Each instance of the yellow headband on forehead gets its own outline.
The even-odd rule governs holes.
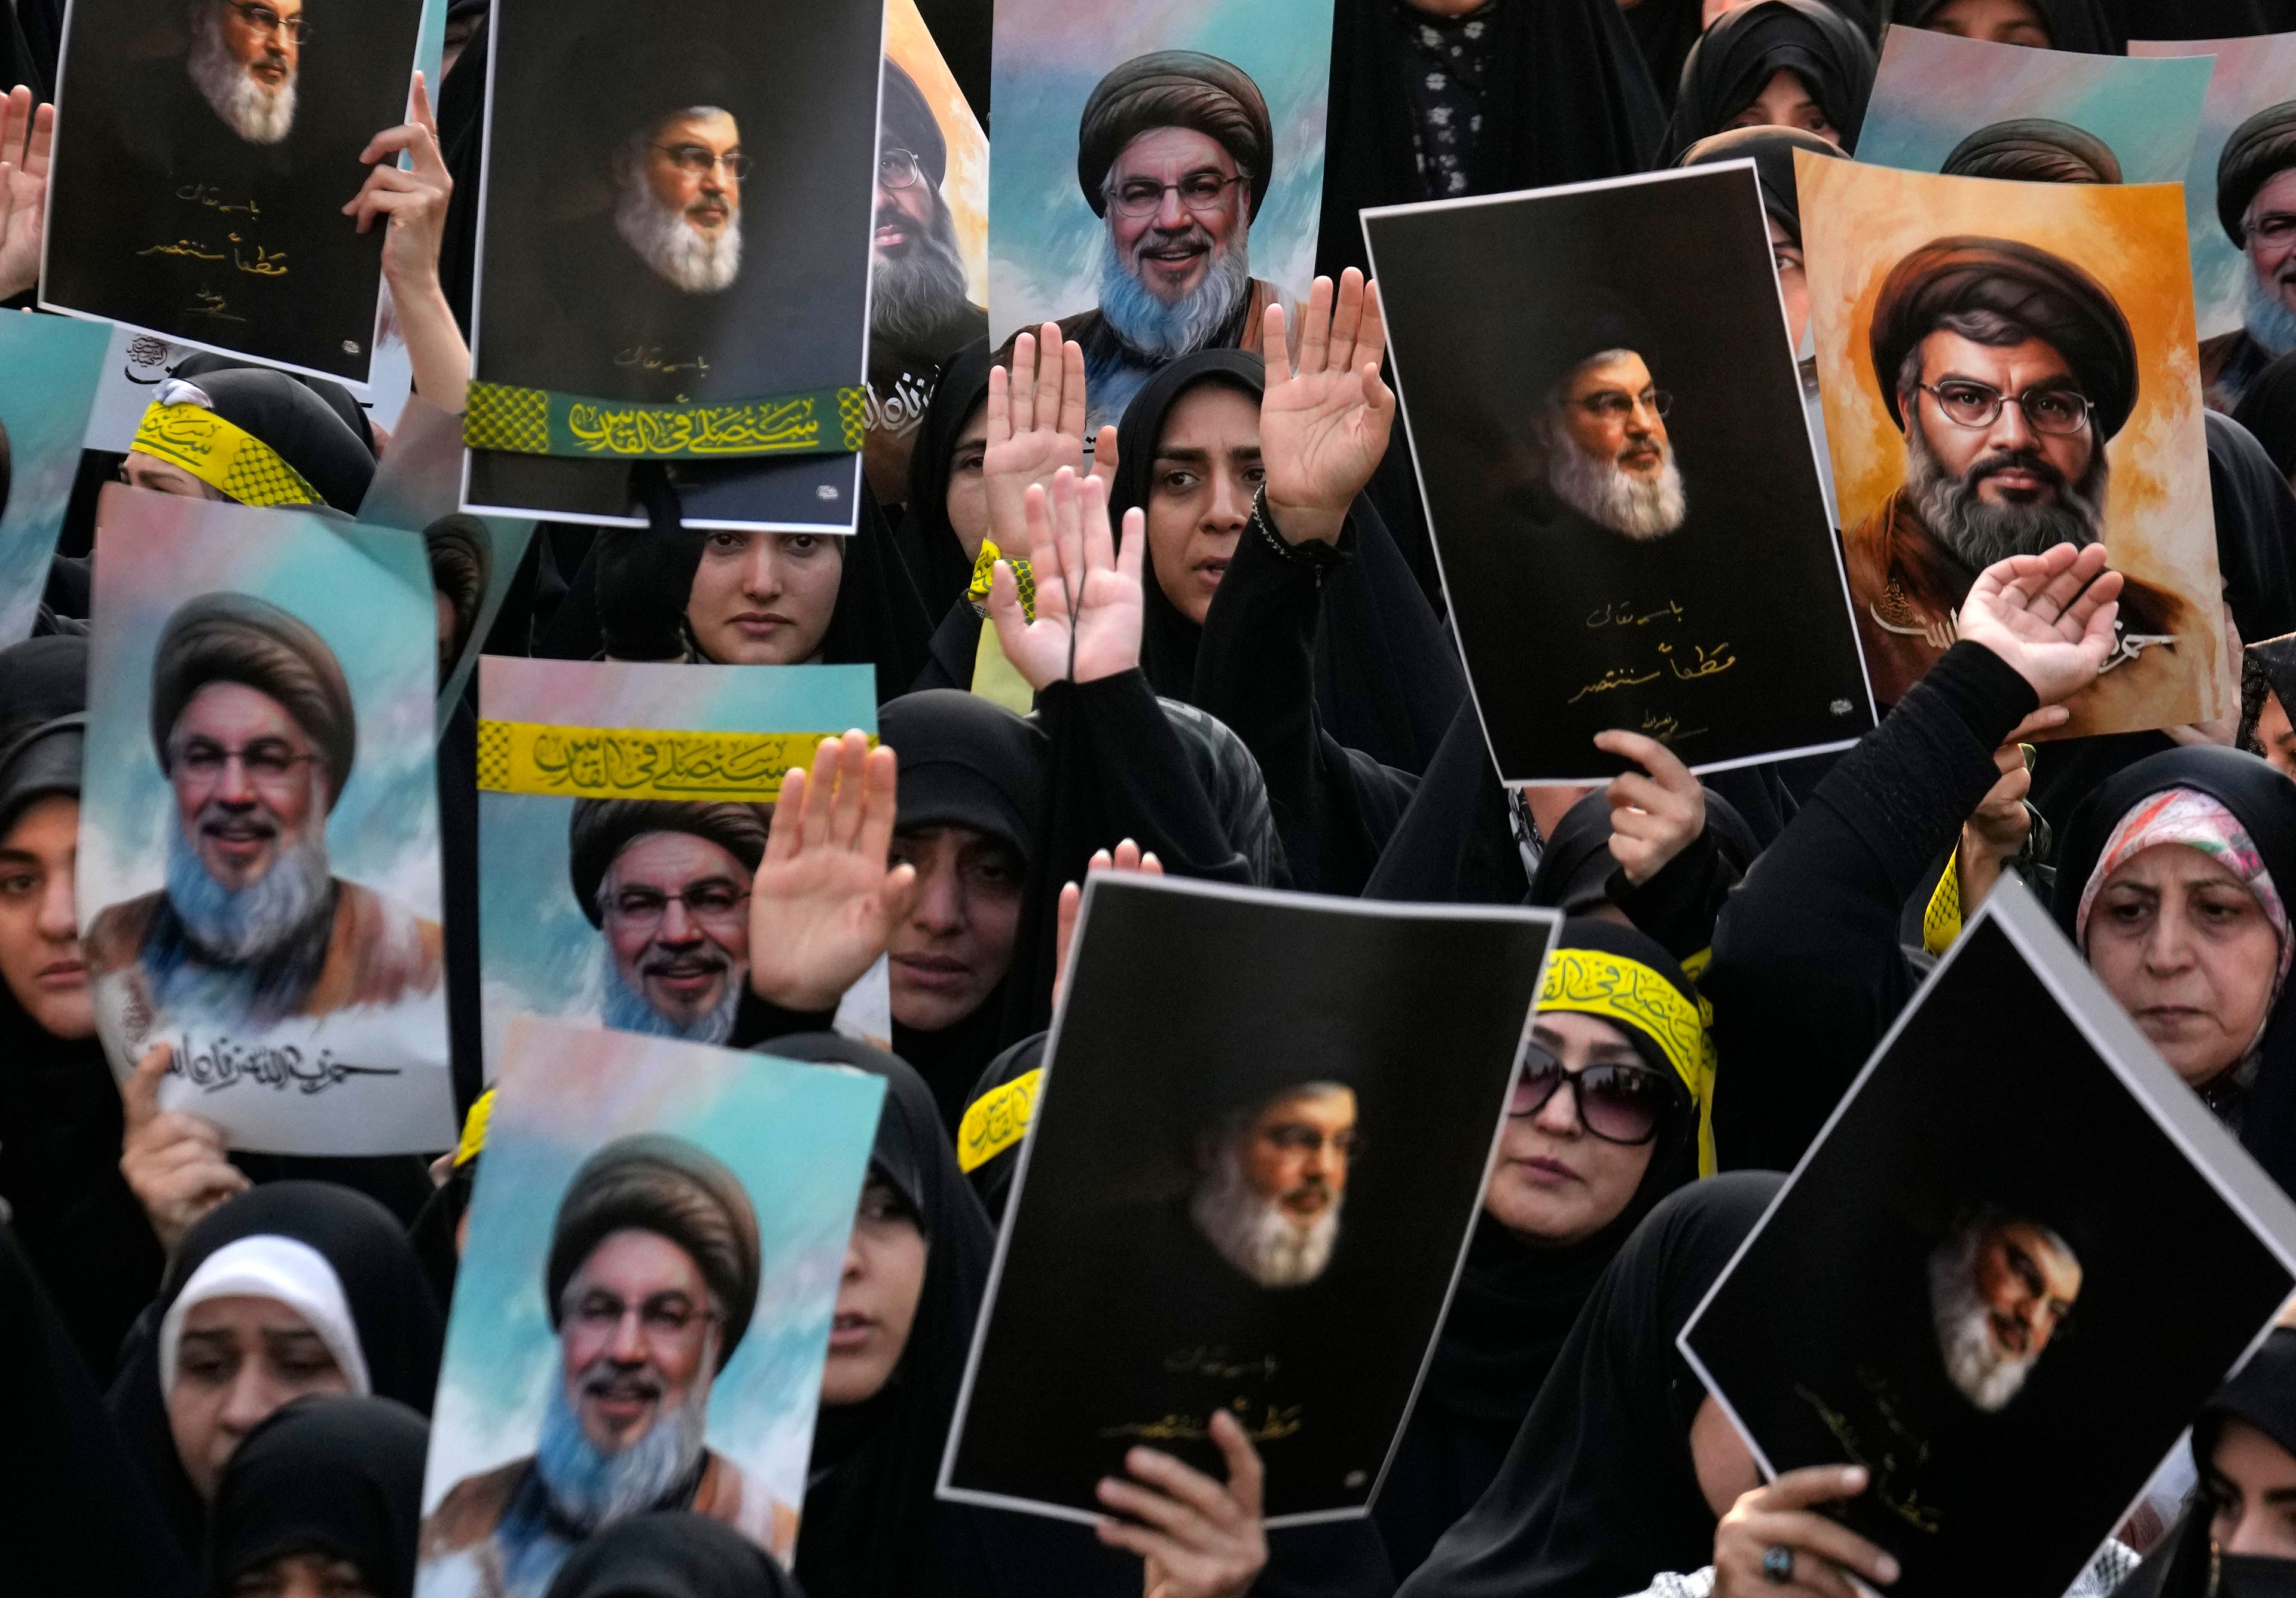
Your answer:
[[[176,465],[236,502],[257,506],[324,504],[323,497],[304,477],[269,445],[210,411],[192,404],[155,402],[147,408],[134,438],[131,448]]]
[[[1691,999],[1653,967],[1595,948],[1557,948],[1550,959],[1537,1010],[1588,1014],[1634,1028],[1655,1041],[1692,1095],[1700,1114],[1700,1175],[1710,1175],[1716,1168],[1710,1126],[1715,1058],[1703,1002]]]

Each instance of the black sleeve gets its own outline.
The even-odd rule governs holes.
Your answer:
[[[1717,1149],[1726,1168],[1787,1169],[1797,1160],[1916,985],[1896,937],[1901,906],[1998,776],[1991,752],[2038,701],[2033,689],[2001,659],[1977,644],[1956,643],[1860,745],[1842,758],[1772,847],[1755,864],[1721,915],[1702,991],[1712,1002],[1718,1058],[1715,1118]]]
[[[1324,575],[1353,557],[1356,534],[1352,518],[1335,545],[1312,541],[1289,546],[1266,524],[1264,505],[1246,526],[1210,611],[1197,655],[1193,702],[1235,731],[1260,764],[1293,884],[1301,889],[1350,896],[1361,893],[1416,785],[1411,778],[1343,748],[1323,729],[1315,705],[1314,646]]]
[[[1089,854],[1129,837],[1157,854],[1168,873],[1248,884],[1249,865],[1230,842],[1166,713],[1143,672],[1136,669],[1083,684],[1054,683],[1039,693],[1038,702],[1054,737],[1052,858],[1068,869],[1065,880],[1081,881]]]
[[[759,996],[754,989],[745,988],[737,1007],[733,1031],[729,1034],[726,1046],[739,1049],[758,1048],[779,1037],[803,1033],[824,1033],[833,1031],[836,1006],[822,1012],[800,1012],[789,1010]]]
[[[1711,947],[1718,917],[1741,874],[1708,831],[1640,886],[1629,882],[1622,866],[1612,873],[1607,885],[1607,896],[1639,930],[1660,943],[1677,962],[1690,962]]]

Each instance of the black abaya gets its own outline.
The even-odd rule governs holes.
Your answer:
[[[412,1598],[429,1427],[422,1416],[403,1403],[375,1397],[328,1396],[301,1398],[275,1412],[248,1432],[225,1468],[210,1512],[205,1561],[207,1598],[233,1598],[242,1578],[290,1553],[319,1553],[351,1563],[372,1598]]]
[[[2296,478],[2296,352],[2276,357],[2248,385],[2233,414],[2233,419],[2254,436],[2284,479]]]
[[[908,496],[894,539],[928,615],[939,619],[962,600],[972,580],[973,564],[948,520],[947,504],[956,442],[975,409],[985,404],[993,362],[985,337],[954,355],[944,367],[915,433],[910,459]],[[966,680],[955,685],[969,685],[971,659],[965,659]]]
[[[1654,1208],[1603,1274],[1556,1357],[1497,1477],[1470,1513],[1439,1541],[1425,1565],[1399,1589],[1405,1598],[1612,1598],[1640,1592],[1660,1572],[1696,1570],[1710,1563],[1716,1520],[1696,1481],[1687,1438],[1705,1390],[1675,1347],[1676,1337],[1767,1207],[1784,1180],[1773,1173],[1745,1172],[1694,1184]]]
[[[545,1598],[806,1598],[796,1579],[784,1571],[771,1554],[721,1520],[689,1511],[656,1511],[624,1518],[578,1545],[547,1589]]]

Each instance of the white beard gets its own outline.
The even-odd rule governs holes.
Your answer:
[[[169,832],[166,893],[172,908],[199,947],[220,963],[248,963],[271,955],[304,931],[331,890],[331,866],[323,835],[314,827],[298,841],[283,848],[262,876],[241,889],[229,889],[216,882],[178,825]]]
[[[702,235],[689,225],[683,212],[664,205],[648,186],[642,173],[625,171],[620,177],[614,222],[619,238],[657,275],[685,293],[715,293],[728,288],[739,272],[742,251],[741,211],[738,204],[731,205],[726,227],[717,235]]]
[[[211,5],[197,29],[185,63],[189,78],[218,118],[244,141],[261,145],[277,144],[291,131],[297,100],[297,85],[293,71],[277,90],[267,88],[252,78],[224,45]]]
[[[1234,315],[1250,290],[1248,235],[1237,237],[1225,250],[1215,255],[1201,283],[1176,303],[1168,304],[1152,295],[1118,251],[1112,236],[1104,233],[1098,307],[1110,327],[1126,346],[1151,362],[1161,364],[1206,347]]]
[[[1972,1226],[1939,1244],[1930,1256],[1929,1273],[1933,1325],[1946,1369],[1957,1389],[1980,1411],[1990,1414],[2004,1408],[2021,1390],[2038,1355],[2021,1359],[2005,1357],[1994,1345],[1987,1323],[1987,1311],[1974,1290],[1973,1268],[1980,1233]]]
[[[1335,1245],[1341,1202],[1338,1196],[1313,1223],[1303,1228],[1279,1206],[1253,1191],[1242,1172],[1240,1158],[1232,1145],[1222,1151],[1216,1173],[1199,1181],[1191,1205],[1191,1216],[1201,1232],[1226,1262],[1264,1288],[1288,1288],[1313,1282],[1324,1271]]]
[[[1594,456],[1557,427],[1548,430],[1549,446],[1548,486],[1562,502],[1603,528],[1639,542],[1658,538],[1677,530],[1686,517],[1686,496],[1669,443],[1661,447],[1662,468],[1657,479],[1648,481],[1620,470],[1614,462]]]
[[[2251,338],[2275,356],[2296,348],[2296,309],[2291,309],[2283,298],[2278,284],[2267,285],[2259,282],[2251,263],[2243,275],[2244,288],[2243,324]]]
[[[602,1454],[585,1436],[562,1380],[553,1380],[535,1461],[554,1507],[569,1520],[590,1532],[653,1507],[682,1482],[693,1475],[704,1452],[709,1382],[697,1379],[679,1409],[661,1411],[637,1442],[613,1455]],[[715,1336],[704,1358],[714,1359]]]
[[[729,967],[725,993],[709,1012],[683,1026],[659,1012],[639,990],[632,987],[608,951],[603,957],[603,997],[601,1023],[611,1029],[713,1045],[722,1045],[732,1033],[745,980],[742,968]]]

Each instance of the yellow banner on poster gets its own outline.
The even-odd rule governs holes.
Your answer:
[[[603,799],[772,802],[789,772],[807,768],[827,732],[731,733],[586,727],[484,719],[479,724],[478,783],[480,790],[508,793]]]

